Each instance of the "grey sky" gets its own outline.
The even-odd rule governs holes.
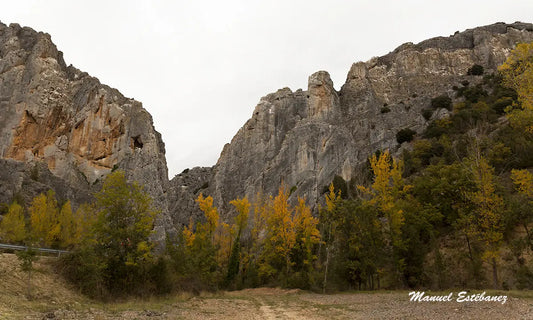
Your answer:
[[[170,178],[188,167],[214,165],[224,146],[252,114],[253,109],[261,97],[282,87],[307,89],[307,76],[318,70],[328,70],[337,89],[341,87],[352,63],[383,55],[405,42],[418,42],[434,36],[447,36],[466,29],[497,22],[533,22],[533,0],[494,1],[490,0],[434,1],[340,1],[240,0],[206,1],[1,1],[0,21],[7,24],[15,22],[51,34],[53,41],[64,54],[66,62],[98,78],[103,83],[119,89],[124,95],[138,99],[152,115],[156,129],[162,133],[165,144]]]

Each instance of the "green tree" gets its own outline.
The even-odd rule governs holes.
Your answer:
[[[517,199],[511,204],[514,204],[514,220],[523,227],[526,233],[525,241],[527,246],[533,251],[533,235],[530,229],[531,222],[533,222],[533,174],[529,171],[524,169],[522,170],[511,170],[511,178],[518,191]]]
[[[443,216],[445,225],[449,226],[456,222],[459,216],[459,210],[467,205],[464,195],[465,192],[471,192],[476,188],[469,173],[461,163],[456,162],[449,165],[443,164],[430,165],[421,174],[414,177],[413,182],[413,193],[416,199],[421,203],[428,204],[438,209]]]
[[[32,299],[31,286],[31,277],[33,269],[33,263],[38,259],[37,252],[32,248],[30,247],[23,251],[18,251],[16,254],[21,264],[20,264],[22,271],[26,272],[28,276],[27,281],[27,293],[28,299]]]
[[[337,204],[338,213],[336,216],[338,228],[336,234],[336,246],[338,249],[334,258],[333,256],[333,263],[339,283],[343,285],[347,284],[351,288],[364,289],[372,289],[380,287],[380,274],[385,265],[386,259],[384,259],[385,255],[382,228],[378,215],[378,211],[374,206],[362,205],[360,201],[342,201]]]
[[[107,286],[113,291],[130,291],[145,278],[144,270],[153,260],[152,252],[153,244],[150,239],[154,225],[154,220],[158,212],[152,206],[152,201],[149,195],[136,183],[127,183],[124,171],[115,171],[107,176],[103,184],[101,191],[95,194],[95,208],[97,215],[94,232],[97,249],[106,265]]]
[[[228,264],[228,270],[226,276],[226,286],[233,281],[239,272],[240,263],[241,257],[241,246],[240,242],[242,233],[247,226],[250,207],[251,205],[246,197],[242,199],[235,199],[230,202],[235,208],[238,213],[236,217],[234,226],[237,230],[236,231],[237,235],[233,242],[231,250],[230,258]]]

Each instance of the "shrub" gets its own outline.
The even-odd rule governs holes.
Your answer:
[[[35,181],[39,181],[39,169],[37,165],[34,165],[30,172],[30,178]]]
[[[436,97],[431,100],[431,106],[436,109],[439,108],[443,108],[447,109],[451,111],[452,104],[452,100],[446,95],[443,95]]]
[[[520,266],[516,272],[517,288],[520,290],[529,289],[533,289],[533,273],[527,266],[523,265],[521,266]]]
[[[341,198],[346,199],[348,198],[348,185],[347,181],[342,178],[341,176],[337,175],[335,175],[331,183],[333,184],[334,189],[335,193],[336,193],[340,191],[341,193]],[[327,185],[322,188],[322,194],[325,194],[329,192],[329,185]]]
[[[459,97],[464,96],[466,100],[473,103],[477,103],[478,102],[480,98],[487,96],[487,93],[480,84],[476,85],[477,86],[466,88],[462,88],[458,91],[457,96]]]
[[[295,185],[291,187],[289,192],[289,196],[293,194],[297,189],[297,186]]]
[[[404,142],[409,142],[413,140],[414,136],[416,133],[415,131],[408,128],[404,128],[406,129],[401,129],[401,130],[397,132],[396,137],[398,143],[401,144]]]
[[[83,246],[68,254],[61,257],[59,266],[63,275],[71,282],[75,284],[82,293],[87,295],[92,298],[105,298],[108,293],[105,284],[105,273],[106,265],[102,255],[96,252],[92,246]]]
[[[341,192],[341,196],[344,200],[345,199],[348,197],[348,186],[346,182],[341,176],[337,175],[335,175],[333,180],[332,183],[333,183],[334,189],[336,192],[339,191]]]
[[[422,112],[422,114],[425,120],[428,121],[431,117],[433,114],[433,110],[429,109],[423,109]]]
[[[483,75],[484,71],[484,70],[483,66],[476,64],[475,64],[470,68],[468,69],[467,74],[467,75],[471,75],[478,76]]]
[[[446,118],[438,120],[437,120],[430,122],[424,133],[424,137],[427,138],[440,137],[441,135],[449,133],[451,125],[451,123],[450,119]]]
[[[513,104],[513,99],[508,97],[504,97],[497,100],[492,104],[492,109],[498,113],[499,114],[503,114],[505,111],[505,109]]]
[[[391,110],[389,107],[385,106],[383,107],[382,107],[380,111],[382,114],[390,112]]]

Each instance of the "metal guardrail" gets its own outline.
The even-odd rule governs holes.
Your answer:
[[[70,253],[68,252],[70,251],[45,248],[40,248],[32,247],[30,248],[38,252],[58,254],[58,257],[62,254]],[[4,244],[0,243],[0,249],[18,250],[21,251],[27,250],[29,248],[26,246],[16,245]]]

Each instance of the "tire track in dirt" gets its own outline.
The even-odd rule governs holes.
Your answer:
[[[274,306],[270,303],[268,303],[264,296],[255,296],[254,299],[260,306],[258,310],[262,313],[263,319],[273,320],[278,319],[302,320],[308,319],[300,314],[295,310],[291,310],[280,305]]]

